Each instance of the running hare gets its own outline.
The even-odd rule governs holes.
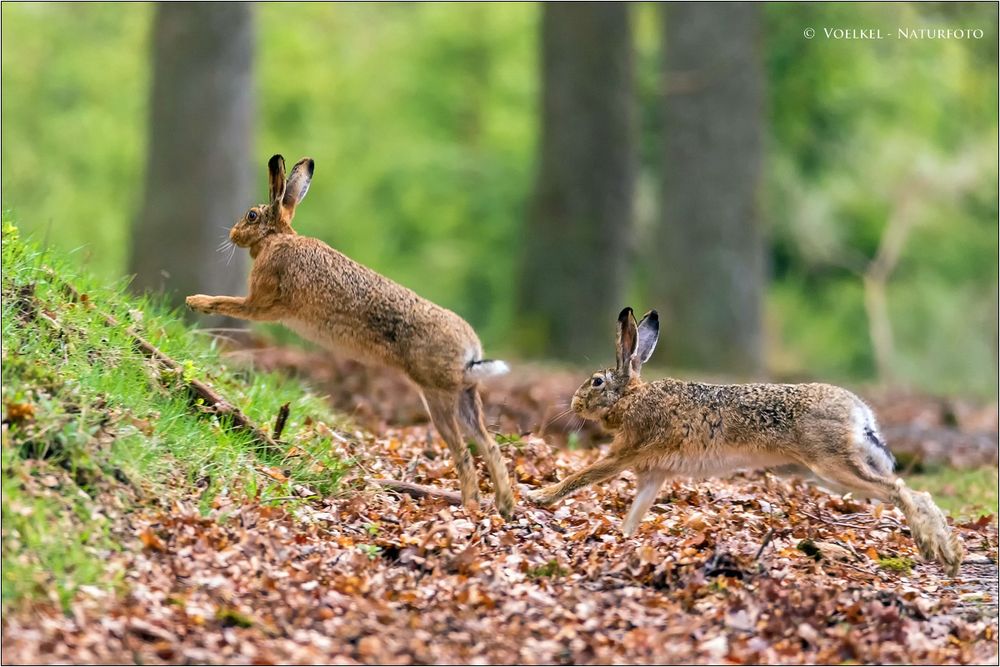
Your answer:
[[[194,295],[186,297],[187,306],[202,313],[215,313],[248,320],[281,322],[304,337],[326,347],[348,351],[360,360],[399,368],[418,386],[426,408],[456,461],[463,503],[470,506],[478,504],[478,486],[474,465],[462,434],[463,429],[475,442],[483,456],[496,493],[497,510],[507,519],[512,515],[514,502],[506,467],[497,445],[486,428],[478,385],[480,380],[508,371],[504,362],[484,359],[480,342],[470,325],[453,312],[425,300],[412,291],[359,264],[319,240],[297,235],[290,225],[296,209],[309,189],[315,162],[307,157],[295,164],[286,182],[283,157],[276,155],[269,160],[270,203],[252,206],[228,233],[232,243],[248,249],[253,260],[247,297]]]
[[[637,326],[631,308],[625,308],[618,317],[617,368],[597,371],[575,392],[571,408],[582,417],[598,420],[616,436],[608,456],[554,484],[531,494],[532,501],[547,506],[577,489],[605,480],[631,468],[637,475],[637,494],[621,529],[626,536],[633,533],[655,499],[662,484],[670,476],[709,477],[738,469],[797,465],[806,467],[821,479],[871,497],[893,502],[905,513],[914,541],[925,558],[939,560],[951,576],[957,572],[964,552],[958,536],[950,532],[943,514],[928,494],[910,490],[893,472],[894,459],[880,436],[872,411],[862,400],[845,389],[825,384],[772,384],[712,385],[665,379],[645,384],[639,377],[641,366],[650,358],[658,339],[659,327],[657,311],[649,311]]]

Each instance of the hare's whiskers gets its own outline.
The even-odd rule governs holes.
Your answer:
[[[562,411],[550,418],[545,421],[540,428],[539,433],[544,433],[547,427],[554,422],[558,420],[566,415],[571,413],[573,411],[571,409],[567,409]]]
[[[230,239],[225,235],[220,242],[217,248],[217,252],[225,252],[231,249],[234,245]]]

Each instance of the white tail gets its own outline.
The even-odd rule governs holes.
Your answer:
[[[505,374],[509,372],[509,367],[505,362],[498,360],[483,360],[471,362],[465,372],[465,378],[470,382],[477,382],[489,378]]]

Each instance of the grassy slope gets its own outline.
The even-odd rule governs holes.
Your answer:
[[[152,303],[127,296],[120,286],[105,286],[74,272],[68,263],[20,240],[16,226],[3,222],[3,382],[4,420],[2,448],[3,604],[41,594],[65,601],[80,584],[112,584],[121,574],[104,571],[104,554],[119,547],[115,531],[122,517],[144,506],[198,493],[203,510],[220,494],[256,496],[285,503],[301,484],[321,494],[333,493],[346,465],[330,455],[329,431],[319,424],[337,422],[323,401],[293,381],[274,375],[227,371],[211,338],[187,328],[179,318]],[[244,435],[224,429],[217,417],[203,414],[188,401],[181,378],[163,377],[133,346],[124,326],[107,327],[100,313],[107,313],[139,330],[148,340],[185,366],[185,374],[206,381],[259,424],[271,424],[281,404],[291,402],[291,417],[284,432],[303,453],[284,460],[262,451]],[[54,283],[48,268],[86,296],[84,303],[74,303],[62,286]]]

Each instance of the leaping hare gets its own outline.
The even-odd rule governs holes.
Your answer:
[[[952,577],[957,573],[964,552],[960,539],[949,529],[944,515],[928,494],[911,490],[893,473],[895,461],[879,433],[873,413],[861,399],[843,388],[824,384],[769,384],[713,385],[665,379],[645,384],[639,377],[642,365],[650,358],[660,334],[657,311],[648,312],[637,326],[631,308],[625,308],[618,317],[617,368],[596,371],[574,394],[571,408],[583,418],[599,420],[615,437],[608,456],[554,484],[531,494],[532,501],[547,506],[576,490],[631,469],[637,474],[637,494],[622,527],[624,535],[631,535],[653,503],[663,482],[670,476],[710,477],[742,468],[758,468],[790,465],[805,466],[821,479],[868,496],[892,502],[904,512],[914,540],[924,558],[938,560]]]
[[[186,297],[187,305],[198,312],[219,314],[247,320],[279,322],[324,347],[348,351],[361,361],[379,363],[401,369],[417,386],[433,422],[455,459],[464,504],[478,504],[478,486],[474,465],[462,435],[463,430],[476,442],[494,485],[497,509],[506,519],[511,517],[514,503],[506,465],[485,424],[478,386],[479,381],[508,371],[505,362],[484,359],[481,344],[471,326],[455,313],[432,303],[412,291],[359,264],[319,240],[298,235],[290,225],[297,206],[307,194],[314,170],[314,160],[305,157],[295,164],[286,182],[283,157],[275,154],[269,161],[269,203],[251,206],[230,231],[230,240],[241,248],[248,248],[253,261],[247,297],[194,295]]]

